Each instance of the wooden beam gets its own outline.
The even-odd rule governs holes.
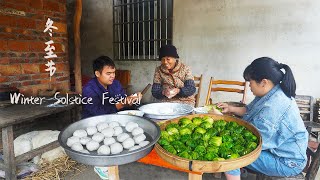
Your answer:
[[[48,144],[35,149],[26,153],[22,154],[17,157],[16,158],[16,163],[18,164],[25,161],[29,160],[34,157],[38,155],[54,149],[60,146],[58,141],[53,141],[55,142],[52,142]]]
[[[13,130],[12,126],[7,126],[9,127],[2,128],[2,133],[3,151],[3,156],[5,168],[5,175],[6,179],[11,180],[16,180],[16,167],[14,151],[13,134]]]
[[[75,85],[75,91],[80,94],[82,93],[82,87],[81,68],[81,58],[80,49],[81,45],[80,32],[80,25],[82,13],[82,0],[76,0],[75,14],[74,17],[74,36],[75,52],[74,67]]]
[[[112,167],[108,167],[109,179],[112,180],[119,180],[120,178],[119,177],[119,173],[118,166],[110,166]]]

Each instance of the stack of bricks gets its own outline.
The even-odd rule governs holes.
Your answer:
[[[57,89],[61,91],[68,91],[70,88],[70,76],[68,56],[67,18],[66,9],[66,0],[0,0],[0,88],[18,88],[22,94],[35,96],[40,90],[53,89]],[[51,60],[55,63],[56,71],[50,79],[49,71],[45,71],[48,67],[45,65],[49,61],[43,57],[47,55],[45,49],[47,45],[45,43],[53,39],[55,48],[54,52],[58,57]],[[53,29],[52,37],[47,33],[43,32],[48,18],[53,19],[53,26],[57,26],[57,30]]]

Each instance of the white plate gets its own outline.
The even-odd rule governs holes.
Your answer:
[[[144,114],[144,112],[137,110],[123,110],[125,111],[120,111],[116,113],[118,114],[122,114],[133,115],[142,117]]]

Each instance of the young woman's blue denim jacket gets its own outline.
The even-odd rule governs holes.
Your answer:
[[[256,127],[259,131],[262,137],[262,151],[268,151],[275,156],[280,157],[280,161],[287,166],[294,169],[299,173],[303,170],[306,164],[306,152],[308,141],[308,134],[304,125],[303,121],[300,116],[299,110],[294,98],[288,98],[281,89],[279,85],[277,85],[263,97],[256,97],[250,104],[246,106],[246,112],[242,118]]]

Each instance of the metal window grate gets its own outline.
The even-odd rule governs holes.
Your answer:
[[[161,46],[165,44],[172,44],[172,28],[173,4],[173,0],[113,0],[113,23],[114,27],[113,31],[114,45],[114,60],[128,60],[132,61],[139,60],[139,61],[144,60],[149,61],[158,59],[158,51]]]

